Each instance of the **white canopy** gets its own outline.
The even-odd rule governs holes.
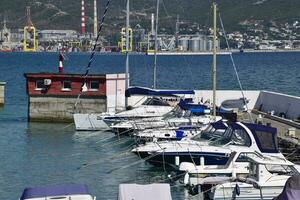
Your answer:
[[[147,185],[131,184],[120,184],[119,187],[119,191],[118,200],[172,200],[170,189],[170,185],[168,184],[151,184]]]

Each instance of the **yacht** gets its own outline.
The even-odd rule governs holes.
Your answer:
[[[134,107],[130,110],[126,110],[115,114],[104,113],[98,114],[83,114],[77,113],[73,115],[76,128],[76,130],[108,130],[112,124],[127,120],[151,118],[154,117],[159,117],[171,111],[174,108],[170,104],[162,99],[156,97],[152,97],[146,99],[140,106]]]
[[[144,119],[134,120],[129,120],[112,125],[111,128],[115,133],[123,133],[135,131],[139,131],[148,129],[169,128],[177,128],[181,126],[190,125],[203,125],[208,124],[212,121],[213,117],[209,115],[210,109],[207,105],[191,103],[190,100],[183,100],[181,99],[177,106],[170,112],[166,114],[162,117]],[[221,117],[217,117],[217,119],[221,119]]]
[[[110,129],[110,126],[124,121],[131,120],[135,120],[151,118],[160,117],[171,111],[180,99],[191,99],[195,93],[193,90],[156,90],[143,87],[129,87],[125,92],[126,99],[131,98],[133,99],[133,106],[128,106],[126,110],[120,112],[114,113],[95,113],[87,114],[77,113],[73,115],[74,120],[75,124],[76,130],[86,130],[90,131],[95,130],[106,130]]]
[[[168,141],[172,140],[176,140],[178,141],[183,139],[184,138],[192,138],[195,136],[201,136],[202,138],[206,137],[209,138],[213,136],[215,132],[220,132],[224,131],[227,127],[227,125],[224,121],[220,120],[216,122],[212,122],[203,126],[191,125],[186,126],[182,126],[178,128],[171,127],[158,129],[148,129],[134,133],[133,134],[137,141],[140,142],[148,142],[159,141],[168,140]]]
[[[232,151],[238,150],[241,147],[245,147],[253,150],[265,155],[277,156],[283,158],[283,156],[279,151],[276,138],[277,138],[277,129],[267,126],[258,124],[235,122],[236,123],[231,123],[224,133],[217,139],[211,141],[205,140],[203,143],[200,136],[200,142],[197,137],[189,140],[178,141],[164,144],[159,142],[146,144],[135,148],[132,151],[148,162],[159,165],[170,165],[176,167],[182,162],[191,162],[199,165],[201,159],[204,159],[204,163],[208,165],[225,165],[227,162]]]
[[[229,200],[234,199],[239,200],[244,199],[259,200],[263,199],[266,200],[270,200],[279,195],[283,190],[287,180],[291,177],[299,174],[294,164],[282,158],[276,157],[255,156],[255,154],[248,154],[243,157],[249,162],[249,174],[245,177],[238,177],[234,176],[230,177],[206,177],[198,181],[197,187],[195,187],[193,191],[202,195],[203,199],[216,200]]]

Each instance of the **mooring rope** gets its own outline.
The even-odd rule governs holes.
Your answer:
[[[87,76],[88,76],[91,66],[92,63],[94,59],[94,54],[95,56],[97,46],[100,36],[106,15],[109,8],[110,0],[107,0],[107,1],[103,15],[101,21],[100,25],[95,42],[95,43],[92,50],[88,64],[86,68],[86,71],[84,75],[83,74],[83,79],[80,91],[80,93],[79,93],[74,106],[74,111],[77,105],[81,95],[83,91],[83,86],[85,85]]]
[[[234,61],[232,53],[230,53],[230,58],[235,72],[238,83],[239,84],[240,90],[242,94],[244,103],[247,109],[247,113],[249,110],[246,100],[243,89],[238,73],[236,65]],[[219,17],[221,26],[224,36],[228,50],[230,51],[231,49],[229,45],[229,44],[226,34],[225,30],[221,16],[221,15],[219,12]],[[250,118],[252,122],[253,124],[254,122],[253,118],[250,112],[249,113]]]

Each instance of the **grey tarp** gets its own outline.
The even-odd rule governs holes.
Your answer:
[[[272,200],[299,200],[300,198],[300,175],[296,175],[291,177],[287,180],[287,181],[281,194],[277,197]]]
[[[170,189],[170,185],[168,184],[151,184],[147,185],[131,184],[120,184],[119,187],[119,193],[118,200],[172,200]]]

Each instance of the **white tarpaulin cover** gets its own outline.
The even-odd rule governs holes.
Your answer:
[[[119,187],[119,193],[118,200],[172,200],[170,189],[170,185],[168,184],[151,184],[147,185],[131,184],[120,184]]]

